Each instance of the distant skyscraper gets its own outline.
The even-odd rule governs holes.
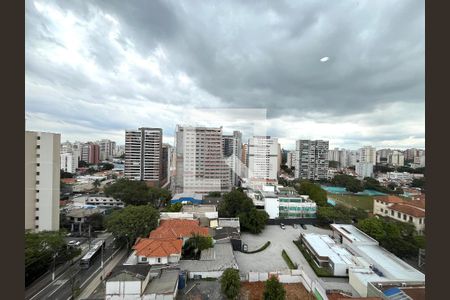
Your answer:
[[[65,171],[71,173],[75,173],[77,168],[78,168],[78,160],[79,156],[73,152],[78,153],[80,152],[77,150],[71,150],[73,151],[62,153],[61,152],[60,157],[61,169]]]
[[[231,189],[230,182],[230,169],[226,164],[224,160],[222,137],[222,127],[218,128],[204,127],[194,127],[177,125],[176,134],[176,176],[175,189],[177,193],[190,192],[205,193],[215,191],[228,191]]]
[[[279,148],[278,139],[268,136],[256,136],[248,140],[248,177],[252,180],[256,180],[277,181],[277,177],[280,163],[279,158]]]
[[[232,135],[223,135],[223,152],[224,158],[230,168],[230,181],[234,186],[238,186],[239,182],[239,178],[242,177],[242,170],[241,166],[242,162],[241,161],[243,149],[242,148],[242,133],[239,131],[234,131]]]
[[[357,162],[355,168],[355,172],[357,175],[359,179],[363,179],[367,177],[373,177],[373,169],[374,165],[373,163],[365,162]]]
[[[327,179],[328,171],[328,152],[329,142],[321,140],[298,140],[296,143],[296,150],[297,164],[295,170],[295,177],[302,179],[311,179],[316,180]]]
[[[140,128],[137,130],[127,130],[125,133],[125,157],[124,176],[132,180],[139,180],[146,181],[149,185],[156,186],[160,186],[162,178],[162,128]]]
[[[100,160],[111,160],[115,154],[116,147],[116,143],[115,142],[108,139],[103,139],[97,142],[100,148],[99,149],[100,153],[99,156]]]
[[[404,157],[403,153],[397,150],[394,150],[393,152],[389,154],[388,158],[388,162],[390,165],[397,166],[404,166]]]
[[[172,163],[173,149],[172,145],[167,144],[163,144],[162,147],[162,173],[161,178],[164,183],[170,180],[171,178],[170,168]]]
[[[90,164],[98,164],[100,161],[100,149],[99,145],[91,142],[87,142],[81,146],[81,160],[82,160]]]
[[[286,164],[288,168],[290,168],[295,167],[296,163],[296,152],[294,151],[288,151],[287,153],[287,157]]]
[[[59,230],[60,171],[60,134],[26,131],[25,134],[25,229],[29,229],[37,231],[54,231]]]
[[[362,162],[371,163],[375,165],[376,163],[376,150],[374,147],[370,146],[365,146],[359,149],[359,162]]]

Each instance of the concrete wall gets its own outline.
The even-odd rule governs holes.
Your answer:
[[[195,276],[201,276],[201,278],[218,278],[223,275],[223,271],[213,271],[209,272],[207,271],[205,272],[188,272],[188,278],[190,279],[194,279]]]
[[[140,299],[141,287],[141,281],[106,281],[106,288],[105,292],[106,296],[106,299],[110,300],[117,299],[125,299],[125,295],[127,299]]]

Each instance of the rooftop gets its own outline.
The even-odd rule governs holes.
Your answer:
[[[180,194],[175,194],[172,198],[172,200],[176,200],[184,198],[191,198],[201,200],[203,199],[203,195],[202,194],[190,193],[178,193]]]
[[[138,256],[153,257],[164,257],[169,256],[175,254],[181,254],[182,244],[182,240],[176,238],[162,239],[146,238],[142,238],[137,240],[136,244],[132,247],[135,249]]]
[[[143,294],[173,294],[177,287],[178,282],[179,270],[177,269],[162,269],[159,277],[154,278],[147,286]]]
[[[228,268],[233,268],[238,269],[237,262],[233,253],[232,244],[229,242],[222,243],[220,242],[215,243],[213,248],[202,250],[200,260],[180,260],[179,263],[181,269],[193,272],[223,271]]]
[[[92,215],[93,214],[102,212],[103,211],[98,208],[75,208],[71,210],[67,213],[67,215],[68,217],[81,218],[87,217]]]
[[[415,217],[422,218],[420,217],[425,217],[425,211],[415,206],[404,203],[396,203],[390,207],[390,209]]]
[[[143,265],[137,264],[139,265],[118,265],[115,267],[113,269],[107,280],[110,281],[128,281],[143,280],[148,274],[152,266],[147,264],[141,264]]]
[[[352,260],[352,255],[349,251],[337,244],[327,235],[320,235],[312,233],[308,233],[303,235],[303,237],[319,256],[329,258],[333,263],[338,264],[354,265],[354,262]]]
[[[190,237],[194,233],[199,234],[205,236],[209,236],[209,231],[207,227],[199,227],[199,220],[193,220],[171,219],[167,219],[163,220],[160,220],[160,224],[158,228],[150,232],[150,238],[175,238]]]
[[[332,229],[337,231],[345,237],[345,238],[353,243],[371,243],[378,244],[378,242],[354,226],[353,225],[345,224],[331,224]]]
[[[183,205],[181,212],[194,212],[198,213],[211,212],[217,212],[216,205],[208,204],[202,204],[200,205]]]

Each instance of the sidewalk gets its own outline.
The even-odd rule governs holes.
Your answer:
[[[86,299],[94,292],[98,285],[100,285],[102,281],[103,274],[107,274],[125,257],[127,253],[127,249],[121,249],[115,256],[111,257],[109,263],[107,260],[105,263],[104,267],[104,271],[101,271],[100,268],[93,274],[97,274],[92,278],[88,278],[86,282],[90,280],[90,281],[87,286],[83,289],[82,293],[76,298],[77,300],[82,299]]]

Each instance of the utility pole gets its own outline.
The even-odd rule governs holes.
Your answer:
[[[55,252],[53,256],[53,260],[52,275],[52,281],[56,280],[55,279],[55,272],[56,258],[58,254],[58,252]]]

